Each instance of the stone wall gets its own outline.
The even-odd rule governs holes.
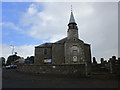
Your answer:
[[[69,75],[67,74],[76,75],[81,75],[85,76],[86,73],[85,72],[86,68],[85,70],[85,65],[83,64],[68,64],[54,65],[49,64],[45,65],[36,65],[33,64],[29,65],[22,65],[18,66],[17,71],[29,73],[32,73],[41,74],[39,73],[44,74],[58,74]]]
[[[52,57],[52,48],[50,47],[45,47],[47,48],[41,47],[36,47],[35,50],[35,64],[44,64],[43,60],[46,59],[51,59]],[[44,52],[45,48],[47,51],[47,53],[45,55]]]
[[[91,64],[91,52],[90,45],[88,44],[84,44],[84,46],[85,58],[86,62]]]
[[[84,48],[84,42],[82,40],[78,39],[70,39],[66,41],[65,44],[64,48],[65,52],[65,63],[71,64],[74,63],[84,64],[85,59]],[[77,60],[75,62],[73,59],[74,56],[77,56]],[[76,55],[74,55],[73,51],[76,51]]]
[[[60,43],[53,43],[52,48],[52,61],[53,59],[52,63],[55,64],[60,64],[65,63],[64,58],[64,45]]]

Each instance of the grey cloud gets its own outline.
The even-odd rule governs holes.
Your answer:
[[[37,12],[35,16],[30,18],[25,17],[23,21],[26,20],[29,22],[32,20],[33,26],[27,30],[29,35],[29,32],[32,37],[42,39],[42,37],[46,38],[51,37],[50,40],[56,40],[66,36],[67,30],[67,25],[69,20],[70,10],[70,5],[72,4],[73,6],[73,10],[74,16],[79,28],[79,37],[86,42],[91,44],[92,50],[92,55],[96,57],[98,57],[97,58],[99,62],[100,57],[103,57],[107,59],[113,55],[116,55],[117,57],[118,51],[117,53],[118,47],[118,6],[117,2],[95,2],[90,3],[86,2],[82,3],[79,2],[71,3],[73,2],[65,3],[60,2],[62,3],[52,2],[54,3],[43,3],[44,5],[43,17],[39,16],[41,12]],[[53,19],[49,20],[49,22],[45,20],[49,17],[53,17]],[[44,26],[40,26],[44,23],[45,23],[45,28]],[[38,20],[40,19],[44,20],[42,21]],[[38,24],[35,23],[37,22]],[[58,34],[58,38],[57,36]],[[60,37],[61,36],[63,37]]]

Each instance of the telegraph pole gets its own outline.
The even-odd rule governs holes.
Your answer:
[[[14,46],[13,45],[9,45],[12,47],[12,56],[14,52]]]
[[[13,56],[14,52],[14,46],[13,45],[9,45],[12,47],[12,54],[13,60],[14,62],[14,54]],[[12,65],[14,63],[12,62],[11,62]]]

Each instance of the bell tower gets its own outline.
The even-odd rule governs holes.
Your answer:
[[[68,39],[73,39],[77,38],[78,39],[79,38],[78,33],[78,28],[73,15],[72,6],[71,7],[71,13],[69,22],[68,27],[67,35]]]

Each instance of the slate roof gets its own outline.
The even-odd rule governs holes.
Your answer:
[[[36,47],[44,47],[48,48],[52,47],[52,43],[44,43],[38,46]]]
[[[75,23],[75,18],[74,20],[73,12],[71,12],[69,23]]]
[[[48,48],[51,48],[53,43],[44,43],[38,46],[35,47],[38,48],[36,47],[46,48],[44,47]],[[67,39],[67,37],[64,38],[60,40],[55,42],[54,45],[55,43],[58,44],[58,43],[61,44],[65,43],[65,42]]]
[[[65,42],[67,39],[67,37],[64,38],[60,40],[55,42],[56,43],[65,43]]]

